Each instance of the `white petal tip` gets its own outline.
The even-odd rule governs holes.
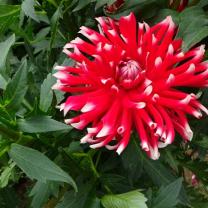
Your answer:
[[[119,146],[116,151],[119,156],[123,151],[125,148],[123,144],[119,145]]]
[[[82,121],[75,123],[71,123],[71,127],[72,126],[77,129],[82,129],[83,127],[84,122]]]
[[[96,136],[97,138],[107,136],[109,134],[110,130],[110,126],[103,126],[102,128]]]
[[[56,70],[63,70],[67,67],[63,66],[60,66],[58,65],[53,68]]]
[[[92,103],[87,103],[82,107],[81,112],[85,113],[83,112],[88,112],[94,109],[95,107],[96,106]]]
[[[144,102],[138,102],[140,103],[136,103],[136,107],[137,109],[141,109],[146,107],[146,103]]]

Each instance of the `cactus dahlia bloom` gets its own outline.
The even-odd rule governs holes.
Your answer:
[[[88,41],[78,38],[66,44],[63,51],[72,59],[77,63],[73,66],[57,66],[55,69],[59,71],[53,75],[59,80],[52,88],[70,93],[65,102],[60,105],[60,109],[63,110],[65,115],[71,110],[79,112],[79,115],[64,121],[78,129],[83,129],[87,126],[87,134],[81,139],[81,143],[89,143],[91,148],[95,148],[106,147],[107,149],[114,150],[119,154],[125,149],[129,142],[132,130],[136,127],[141,143],[141,148],[153,159],[157,159],[159,156],[158,148],[162,148],[174,142],[175,132],[178,132],[185,141],[190,141],[193,134],[188,123],[186,115],[188,114],[200,119],[203,111],[208,114],[208,111],[197,99],[195,94],[182,91],[180,87],[195,87],[199,88],[208,86],[208,62],[202,62],[204,51],[204,46],[196,47],[185,53],[181,51],[182,40],[174,39],[176,32],[176,27],[170,16],[161,22],[152,27],[145,23],[137,23],[134,14],[131,13],[129,16],[121,17],[119,22],[106,17],[101,17],[97,18],[99,25],[99,33],[89,28],[81,27],[80,34],[89,40]]]

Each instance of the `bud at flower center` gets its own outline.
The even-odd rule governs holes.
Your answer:
[[[117,72],[117,76],[118,80],[120,83],[125,82],[133,81],[137,79],[142,71],[141,67],[140,66],[137,61],[131,60],[127,60],[129,61],[124,61],[120,62],[119,66],[118,64]]]

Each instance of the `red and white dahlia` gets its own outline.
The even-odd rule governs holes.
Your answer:
[[[179,133],[184,140],[190,141],[193,134],[187,120],[186,114],[190,114],[198,119],[202,117],[201,110],[208,114],[208,110],[198,101],[196,94],[183,92],[179,87],[195,87],[199,88],[208,86],[208,62],[202,62],[204,51],[204,46],[197,47],[185,53],[181,51],[182,40],[178,40],[174,39],[176,32],[176,27],[170,16],[161,22],[152,27],[145,23],[137,23],[134,14],[131,13],[129,16],[121,17],[119,22],[106,17],[97,17],[99,32],[86,27],[82,27],[79,33],[90,41],[77,38],[64,46],[64,52],[77,63],[73,66],[57,66],[55,69],[59,71],[53,75],[59,80],[52,88],[71,93],[64,103],[60,104],[60,109],[63,110],[65,115],[71,110],[81,112],[78,116],[65,120],[65,122],[78,129],[84,129],[87,125],[87,135],[81,139],[81,143],[89,143],[91,148],[96,148],[105,147],[111,150],[115,149],[118,155],[125,149],[129,142],[132,130],[135,126],[141,142],[141,147],[153,159],[157,159],[159,156],[158,148],[163,148],[174,141],[175,131]]]

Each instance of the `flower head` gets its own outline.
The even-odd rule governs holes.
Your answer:
[[[77,63],[73,66],[57,66],[55,69],[59,71],[53,75],[59,79],[53,88],[66,92],[71,93],[68,97],[65,102],[60,105],[60,109],[63,110],[65,115],[70,111],[79,111],[79,115],[64,121],[76,128],[81,130],[87,127],[87,134],[81,139],[81,143],[89,143],[91,148],[96,148],[105,147],[111,150],[115,149],[119,154],[125,149],[129,142],[131,133],[134,128],[137,130],[141,143],[141,147],[152,159],[156,159],[160,156],[158,149],[166,146],[174,141],[175,131],[178,132],[185,141],[191,141],[193,134],[187,120],[187,114],[191,115],[199,119],[202,117],[202,111],[208,114],[208,110],[197,100],[197,96],[192,93],[183,92],[180,87],[195,87],[199,88],[208,86],[208,62],[202,62],[204,51],[204,46],[196,47],[185,53],[181,49],[182,40],[175,39],[176,27],[170,16],[161,22],[152,27],[145,23],[137,23],[133,12],[129,16],[121,17],[118,22],[106,17],[101,17],[97,18],[99,25],[99,33],[89,28],[82,27],[79,33],[86,37],[89,41],[77,38],[64,46],[64,52]]]

